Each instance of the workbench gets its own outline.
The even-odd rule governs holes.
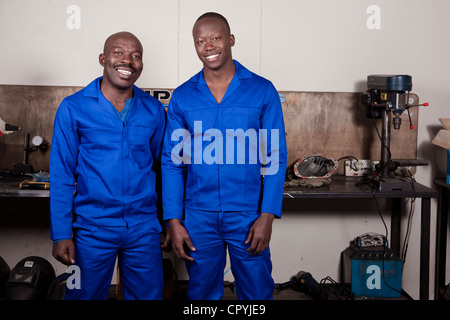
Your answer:
[[[0,180],[0,197],[7,197],[30,198],[49,198],[50,194],[49,190],[44,190],[22,189],[19,188],[20,182],[25,179],[19,179],[15,180],[6,181]]]
[[[387,198],[394,200],[392,204],[390,238],[391,249],[400,256],[400,236],[401,214],[402,199],[409,198],[421,198],[421,224],[420,253],[420,290],[419,295],[420,300],[429,300],[429,294],[430,249],[430,230],[431,198],[439,198],[439,192],[426,186],[413,181],[413,190],[405,191],[400,190],[384,191],[378,191],[374,190],[367,184],[358,185],[361,181],[362,177],[351,177],[334,175],[330,184],[316,188],[301,186],[289,187],[285,187],[284,194],[284,198],[299,199],[349,199],[374,198],[378,199]]]
[[[438,198],[440,192],[413,181],[413,191],[402,191],[398,190],[390,191],[374,191],[366,185],[356,185],[361,181],[361,177],[350,177],[334,175],[330,184],[315,188],[298,186],[292,187],[285,187],[284,194],[284,198],[300,199],[329,199],[386,198],[393,199],[391,218],[390,242],[392,250],[398,254],[400,253],[401,200],[407,198],[421,198],[421,204],[420,274],[420,300],[429,300],[430,243],[430,216],[431,198]],[[18,188],[19,182],[10,181],[12,182],[0,182],[0,197],[42,198],[49,197],[49,190],[22,190]]]

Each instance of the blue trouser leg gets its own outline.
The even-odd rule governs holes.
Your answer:
[[[269,248],[257,255],[251,256],[246,250],[251,244],[244,244],[251,226],[258,216],[258,213],[234,212],[213,212],[197,211],[186,209],[185,226],[197,251],[190,253],[195,262],[187,262],[187,269],[189,274],[188,299],[221,299],[223,292],[223,278],[226,254],[226,247],[228,247],[232,271],[235,278],[238,298],[255,300],[272,299],[274,284],[271,274],[272,265],[270,259],[270,252]]]
[[[118,260],[123,291],[124,299],[154,300],[158,300],[162,299],[163,280],[162,259],[162,255],[160,247],[160,234],[149,228],[148,224],[143,223],[133,227],[134,231],[129,233],[128,237],[127,245],[123,245],[119,253],[119,260]]]
[[[218,300],[222,298],[224,286],[223,279],[223,274],[226,262],[226,253],[225,244],[217,228],[217,214],[214,212],[192,212],[186,209],[185,220],[185,226],[197,251],[189,253],[194,258],[194,262],[187,262],[186,266],[189,276],[187,296],[189,300]]]
[[[273,300],[274,282],[271,275],[272,267],[270,256],[270,249],[268,248],[259,254],[252,256],[245,250],[250,246],[241,244],[246,240],[239,239],[238,241],[234,240],[227,240],[230,259],[231,269],[235,279],[236,291],[238,299],[243,300]]]
[[[103,239],[106,233],[96,226],[78,224],[74,227],[75,259],[75,263],[80,269],[80,288],[76,288],[72,289],[66,288],[65,295],[65,300],[103,300],[107,298],[116,259],[117,247],[114,243],[118,241],[110,236],[107,239]]]
[[[81,289],[66,289],[66,299],[102,300],[107,298],[117,256],[119,257],[119,267],[125,299],[161,299],[163,282],[162,260],[159,237],[160,227],[156,219],[155,220],[130,227],[100,227],[78,223],[74,223],[74,236],[76,265],[80,268],[81,282]]]

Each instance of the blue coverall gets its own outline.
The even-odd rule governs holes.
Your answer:
[[[223,276],[227,247],[229,252],[232,272],[236,282],[238,299],[271,299],[274,287],[271,271],[270,248],[253,257],[246,250],[251,244],[244,244],[250,228],[262,211],[281,217],[283,191],[287,158],[284,122],[279,95],[271,82],[251,72],[235,60],[236,72],[220,104],[216,102],[205,81],[202,70],[174,91],[168,108],[166,130],[162,155],[163,197],[164,220],[181,219],[196,249],[190,252],[195,261],[186,263],[189,276],[188,299],[220,299],[223,292]]]
[[[163,282],[160,242],[161,227],[157,217],[157,200],[155,168],[159,168],[165,122],[165,110],[159,101],[135,86],[132,104],[124,123],[112,105],[100,91],[101,76],[79,92],[63,99],[57,111],[54,123],[50,162],[50,180],[51,238],[55,240],[72,239],[72,234],[76,249],[75,264],[80,267],[81,289],[66,290],[66,299],[107,299],[117,255],[125,299],[161,299]]]

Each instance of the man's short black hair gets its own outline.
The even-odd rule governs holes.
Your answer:
[[[196,23],[201,20],[205,18],[216,18],[221,20],[224,22],[229,33],[231,34],[231,30],[228,22],[226,18],[222,15],[218,13],[214,12],[209,12],[202,14],[196,21]]]

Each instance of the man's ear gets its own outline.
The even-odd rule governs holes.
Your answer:
[[[99,56],[99,61],[100,65],[104,67],[105,63],[105,58],[106,58],[104,54],[102,52]]]
[[[231,33],[230,38],[231,46],[233,47],[235,44],[235,36],[232,34]]]

